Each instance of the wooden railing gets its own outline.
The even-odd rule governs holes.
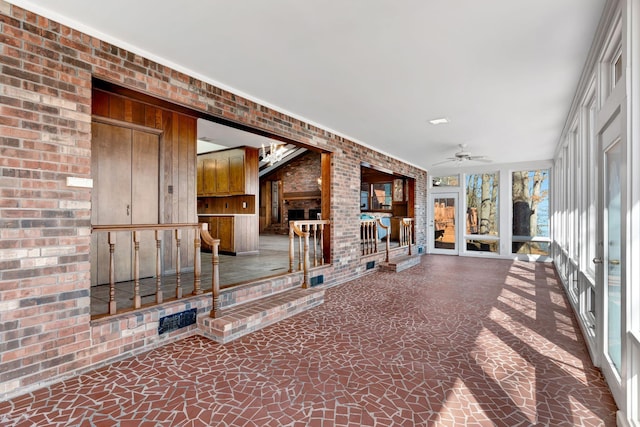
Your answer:
[[[390,227],[383,224],[380,218],[373,219],[361,219],[360,229],[361,227],[361,251],[362,255],[368,255],[378,253],[378,245],[379,241],[378,236],[378,227],[386,230],[385,237],[385,262],[389,262],[390,240]]]
[[[413,232],[413,228],[414,218],[403,218],[399,223],[400,228],[399,231],[399,239],[400,247],[408,246],[408,255],[412,255]]]
[[[140,309],[142,299],[140,291],[140,241],[142,232],[153,232],[155,240],[155,277],[156,281],[155,294],[155,301],[158,305],[163,302],[164,298],[162,287],[162,239],[165,231],[171,231],[175,239],[175,261],[176,277],[175,298],[183,298],[183,292],[181,278],[181,242],[183,232],[187,230],[195,230],[195,237],[193,243],[195,252],[194,259],[194,280],[193,295],[202,294],[200,274],[201,275],[199,225],[195,223],[185,223],[181,224],[143,224],[121,225],[96,225],[92,227],[92,233],[106,233],[109,247],[109,291],[108,314],[112,315],[117,313],[116,292],[116,270],[115,255],[117,248],[117,233],[129,232],[133,243],[132,269],[133,273],[133,309]]]
[[[92,233],[106,233],[109,247],[109,291],[108,314],[113,315],[118,313],[116,298],[116,256],[117,244],[116,233],[129,232],[133,243],[133,309],[142,308],[142,297],[140,291],[140,236],[142,232],[154,232],[156,246],[155,255],[155,304],[161,304],[164,300],[162,285],[163,270],[162,265],[163,256],[162,243],[164,232],[171,231],[175,239],[175,246],[170,249],[175,251],[175,299],[183,298],[181,256],[182,235],[187,230],[195,230],[194,242],[193,295],[202,294],[201,281],[202,270],[200,253],[201,241],[212,247],[212,269],[211,288],[213,302],[210,317],[218,317],[220,313],[219,246],[220,240],[212,238],[207,229],[207,224],[186,224],[145,224],[123,225],[101,225],[92,227]],[[289,272],[303,271],[303,288],[309,287],[309,268],[325,265],[324,249],[324,237],[325,227],[331,223],[327,220],[315,220],[313,221],[291,221],[289,237]]]
[[[200,223],[200,234],[202,239],[207,245],[211,247],[212,257],[212,276],[211,280],[212,288],[211,286],[212,294],[212,309],[210,312],[210,317],[215,318],[219,316],[220,312],[220,292],[219,269],[219,247],[220,239],[214,239],[208,232],[208,223]]]
[[[299,271],[303,270],[303,288],[309,288],[309,271],[312,263],[315,268],[320,265],[324,265],[324,234],[325,226],[330,224],[330,220],[299,220],[299,221],[289,221],[289,272]]]

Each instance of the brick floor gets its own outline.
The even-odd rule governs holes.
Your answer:
[[[68,380],[0,404],[0,425],[35,426],[468,426],[615,426],[615,405],[600,372],[590,363],[584,341],[550,264],[425,255],[420,265],[399,273],[377,273],[327,290],[324,305],[222,346],[201,337],[189,338]]]

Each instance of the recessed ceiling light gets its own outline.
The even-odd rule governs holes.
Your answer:
[[[431,125],[436,125],[449,123],[449,120],[446,118],[439,118],[435,119],[429,120],[429,123],[433,124]]]

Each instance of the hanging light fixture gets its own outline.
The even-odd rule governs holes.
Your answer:
[[[263,143],[262,145],[260,154],[261,160],[267,163],[271,166],[283,159],[284,155],[287,151],[283,145],[271,142],[268,148],[268,150]]]

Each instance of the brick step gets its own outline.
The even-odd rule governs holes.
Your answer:
[[[234,307],[221,310],[220,316],[212,319],[207,313],[198,317],[198,328],[203,335],[215,341],[223,344],[255,331],[324,303],[324,289],[312,288],[308,289],[296,288],[257,300],[245,303]]]
[[[397,257],[392,259],[387,263],[380,263],[380,270],[383,271],[399,272],[419,264],[420,262],[420,255],[415,254],[413,255],[405,255]]]
[[[237,285],[226,289],[222,289],[220,295],[220,305],[221,309],[229,308],[244,304],[248,302],[259,300],[264,298],[294,289],[300,288],[303,277],[302,272],[296,272],[275,277],[262,279],[242,285]]]

